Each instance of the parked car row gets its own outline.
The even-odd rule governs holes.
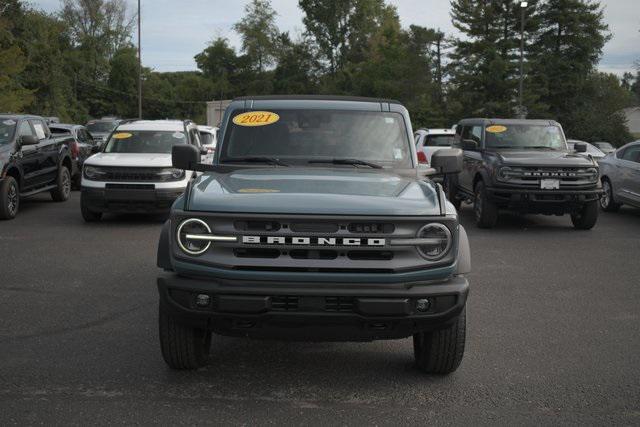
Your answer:
[[[194,122],[173,120],[155,121],[127,120],[110,117],[89,121],[86,126],[60,123],[57,118],[30,115],[0,114],[0,219],[13,219],[19,211],[20,199],[49,190],[56,201],[68,200],[71,188],[82,189],[81,196],[82,215],[86,221],[96,221],[106,212],[132,212],[167,211],[175,198],[182,193],[192,174],[171,169],[170,153],[173,145],[183,143],[194,145],[201,151],[204,161],[212,162],[217,140],[217,128],[195,126]],[[207,138],[203,144],[200,138]]]
[[[616,150],[609,142],[588,143],[580,140],[566,139],[559,123],[546,120],[467,119],[460,122],[452,130],[432,129],[419,129],[414,135],[419,161],[429,164],[429,155],[434,150],[450,147],[458,147],[464,150],[464,168],[460,174],[445,177],[444,184],[449,198],[458,209],[463,202],[473,203],[477,226],[491,228],[497,223],[499,210],[509,210],[521,213],[569,214],[576,229],[589,229],[595,225],[598,217],[598,200],[603,210],[616,211],[623,203],[640,207],[640,160],[634,148],[639,142],[629,144]]]

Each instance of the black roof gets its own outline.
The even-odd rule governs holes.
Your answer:
[[[259,96],[245,96],[234,98],[233,101],[256,100],[304,100],[319,101],[323,100],[330,101],[343,101],[364,102],[385,103],[402,104],[399,101],[391,99],[366,97],[330,95],[261,95]]]
[[[513,119],[491,118],[467,118],[459,121],[458,125],[474,124],[489,125],[493,124],[516,125],[558,125],[557,121],[545,119]]]

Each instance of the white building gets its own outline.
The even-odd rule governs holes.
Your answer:
[[[231,100],[220,100],[216,101],[211,101],[207,102],[207,113],[206,111],[207,125],[210,126],[215,126],[217,127],[222,120],[225,111],[228,106],[231,102]]]
[[[640,107],[632,107],[621,110],[627,119],[627,126],[630,132],[636,137],[640,138]]]

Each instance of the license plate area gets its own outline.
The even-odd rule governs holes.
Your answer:
[[[544,190],[555,190],[560,188],[560,180],[558,179],[541,179],[540,184],[540,188]]]

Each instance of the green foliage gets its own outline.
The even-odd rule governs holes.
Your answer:
[[[234,30],[238,32],[242,41],[242,49],[248,57],[255,68],[259,73],[263,72],[265,67],[272,66],[277,52],[276,43],[278,36],[278,32],[275,22],[276,13],[272,8],[268,0],[254,0],[245,6],[245,15],[239,22],[234,25]]]
[[[628,90],[624,89],[616,76],[612,74],[602,73],[591,73],[581,86],[580,93],[573,98],[573,108],[565,113],[567,118],[563,121],[565,132],[569,137],[589,141],[608,141],[619,146],[629,142],[632,138],[625,124],[627,120],[620,110],[629,106],[632,101],[632,96]]]
[[[298,4],[303,13],[304,33],[295,39],[278,31],[270,0],[252,0],[245,8],[245,14],[233,27],[242,39],[239,53],[220,36],[194,57],[199,71],[164,73],[142,68],[144,118],[190,118],[204,123],[206,101],[261,94],[338,94],[396,98],[410,109],[414,126],[447,127],[471,115],[513,117],[519,96],[521,15],[520,0],[450,0],[453,24],[463,35],[455,40],[440,31],[416,25],[402,28],[395,8],[385,0],[298,0]],[[132,118],[137,115],[138,66],[137,51],[130,42],[135,16],[127,10],[126,0],[62,0],[60,13],[52,15],[33,9],[23,0],[0,0],[0,110],[21,110],[39,114],[60,116],[64,120],[81,122],[92,116],[113,115]],[[626,74],[620,83],[616,77],[595,72],[603,47],[609,38],[599,0],[530,0],[525,12],[524,43],[524,103],[531,118],[552,118],[561,122],[570,136],[588,140],[603,139],[621,143],[629,138],[618,110],[640,102],[640,75]]]
[[[24,88],[19,79],[27,64],[27,59],[22,50],[16,44],[15,39],[9,30],[10,26],[8,19],[5,18],[5,13],[0,14],[0,111],[9,112],[22,112],[26,106],[30,105],[34,98],[32,91]]]

